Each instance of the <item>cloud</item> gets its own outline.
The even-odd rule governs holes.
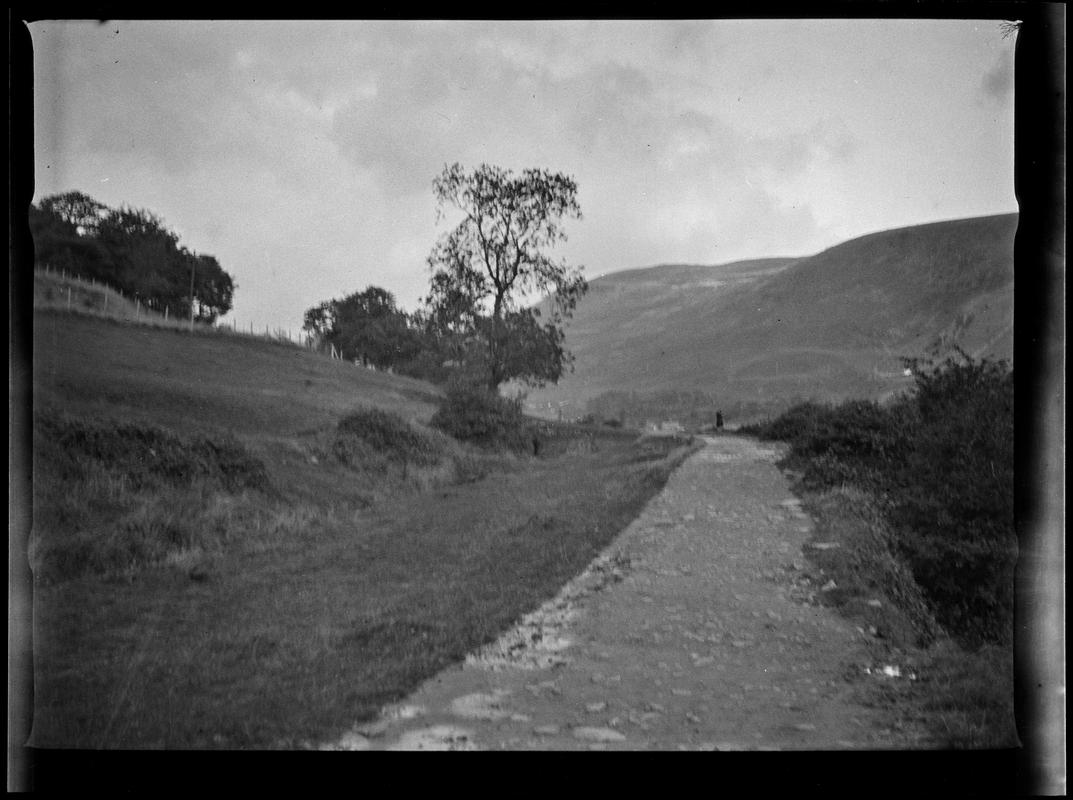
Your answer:
[[[335,112],[331,134],[341,153],[350,162],[373,175],[386,195],[394,197],[431,191],[431,182],[446,162],[490,160],[490,152],[507,140],[519,144],[536,141],[531,87],[527,70],[512,63],[501,50],[460,39],[460,32],[452,29],[432,37],[420,29],[400,43],[390,59],[364,74],[373,88],[363,96],[351,98]]]
[[[817,162],[822,162],[824,166],[848,161],[856,154],[859,144],[858,140],[841,119],[828,117],[817,121],[803,131],[789,131],[775,136],[753,137],[749,140],[754,159],[750,159],[757,169],[770,178],[781,179],[790,178],[803,172]]]
[[[949,197],[972,197],[987,190],[957,176],[980,173],[982,144],[953,130],[986,130],[995,108],[977,108],[982,121],[970,119],[961,106],[1010,94],[1013,55],[944,40],[922,46],[920,30],[882,24],[715,21],[564,20],[543,22],[449,21],[120,23],[115,27],[84,23],[33,23],[39,78],[35,86],[40,187],[52,192],[79,188],[112,206],[123,202],[160,212],[194,250],[216,254],[238,277],[237,316],[299,316],[318,300],[378,284],[412,304],[428,285],[424,257],[446,225],[436,225],[431,183],[445,163],[496,164],[515,171],[535,165],[576,177],[584,220],[570,223],[563,255],[594,273],[673,260],[711,263],[755,256],[815,253],[834,229],[849,236],[924,203],[938,180]]]
[[[228,153],[248,152],[256,132],[257,112],[253,99],[242,85],[227,50],[205,34],[204,23],[182,23],[150,28],[124,23],[64,23],[33,31],[39,75],[44,89],[55,102],[44,107],[37,117],[38,127],[46,130],[45,138],[61,142],[70,158],[91,154],[123,157],[135,155],[173,174],[187,173],[208,159],[222,158]]]
[[[373,174],[385,192],[392,196],[428,191],[432,179],[446,163],[458,161],[469,167],[485,160],[516,169],[539,165],[570,171],[570,164],[612,150],[635,159],[660,142],[646,131],[655,106],[656,90],[648,76],[636,67],[607,61],[584,65],[551,58],[541,64],[528,45],[463,37],[457,31],[455,36],[410,39],[394,57],[391,69],[378,72],[373,93],[347,102],[335,115],[332,133],[341,153],[357,166]]]

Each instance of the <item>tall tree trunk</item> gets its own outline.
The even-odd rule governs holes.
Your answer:
[[[497,291],[493,308],[492,324],[490,329],[489,338],[489,381],[488,388],[492,393],[496,393],[502,380],[502,307],[505,294],[501,291]]]

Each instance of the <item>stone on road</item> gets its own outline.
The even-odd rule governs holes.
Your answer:
[[[817,587],[802,587],[804,548],[813,526],[776,466],[779,450],[739,436],[707,438],[705,446],[679,467],[656,498],[584,572],[497,641],[428,681],[401,704],[385,709],[379,720],[322,747],[334,749],[627,750],[732,750],[897,748],[915,741],[915,734],[892,724],[887,711],[856,702],[851,665],[868,661],[867,644],[859,629],[815,601]],[[375,729],[374,739],[359,735]]]

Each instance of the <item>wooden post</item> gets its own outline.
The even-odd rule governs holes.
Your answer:
[[[72,287],[68,286],[67,297],[67,310],[70,310],[71,306],[71,288]]]
[[[167,321],[169,314],[169,306],[165,305],[165,312],[164,317],[165,321]]]

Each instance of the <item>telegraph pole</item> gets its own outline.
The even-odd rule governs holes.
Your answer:
[[[190,299],[190,321],[189,325],[191,333],[193,330],[194,304],[194,282],[195,276],[196,258],[192,257],[190,258],[191,266]]]

